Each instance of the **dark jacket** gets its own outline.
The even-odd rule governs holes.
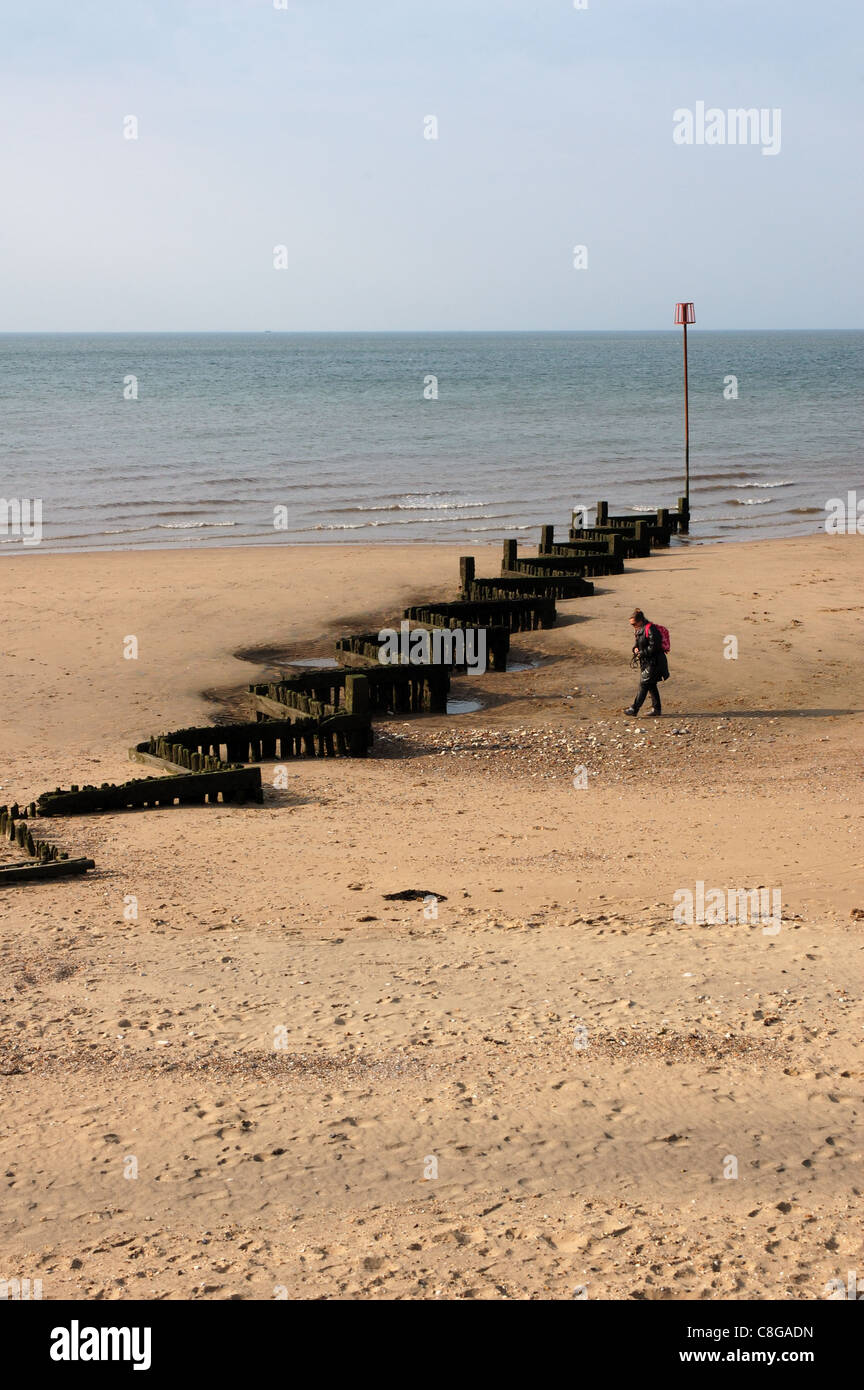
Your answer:
[[[644,626],[636,630],[635,644],[640,670],[640,678],[643,683],[651,683],[667,679],[669,675],[668,661],[662,647],[662,637],[657,627],[649,622]]]

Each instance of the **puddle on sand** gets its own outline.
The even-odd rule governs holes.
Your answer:
[[[463,699],[447,699],[446,714],[461,714],[474,713],[484,708],[484,702],[479,700]]]
[[[508,661],[507,666],[507,672],[520,672],[538,668],[540,664],[540,660],[530,660],[532,661],[514,662]]]
[[[336,659],[328,657],[310,657],[308,658],[299,658],[285,664],[292,667],[312,668],[321,669],[329,669],[338,667],[340,663]]]

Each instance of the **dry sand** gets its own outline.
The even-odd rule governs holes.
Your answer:
[[[672,550],[598,583],[595,597],[560,604],[556,629],[514,637],[513,653],[539,666],[454,682],[454,694],[486,700],[481,714],[381,721],[373,758],[290,764],[287,791],[268,786],[264,806],[192,808],[70,818],[47,825],[66,849],[91,853],[99,867],[87,880],[0,889],[2,1149],[0,1277],[42,1278],[44,1298],[212,1297],[481,1298],[824,1298],[826,1281],[861,1267],[863,953],[862,817],[864,541],[821,537]],[[243,687],[296,655],[332,655],[332,638],[398,617],[405,603],[455,593],[459,547],[261,549],[8,558],[0,568],[4,615],[2,801],[25,801],[50,787],[136,776],[125,750],[142,736],[236,712]],[[626,617],[637,602],[673,631],[664,720],[622,717],[633,691]],[[782,889],[783,924],[676,925],[672,895],[696,885]],[[382,896],[408,887],[440,895],[437,911]],[[478,574],[496,572],[499,554],[476,550]],[[723,659],[728,635],[739,638],[738,661]],[[139,638],[138,660],[122,657],[128,635]],[[139,920],[123,918],[134,894]]]

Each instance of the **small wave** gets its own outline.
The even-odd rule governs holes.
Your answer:
[[[791,478],[783,478],[782,482],[738,482],[732,485],[738,488],[793,488],[795,485]]]
[[[421,494],[419,493],[407,493],[402,492],[396,493],[380,493],[379,495],[385,502],[393,502],[424,497],[452,497],[452,489],[433,489]]]
[[[440,526],[458,526],[464,518],[445,516],[414,516],[406,518],[392,518],[376,520],[368,520],[351,523],[317,523],[313,530],[372,529],[397,527]],[[506,525],[509,523],[505,514],[499,517],[492,516],[487,520],[497,520]]]
[[[538,525],[530,523],[518,525],[506,522],[502,525],[490,526],[473,526],[465,528],[469,532],[506,531],[523,531],[536,530]]]
[[[188,521],[190,522],[168,523],[158,523],[156,529],[175,529],[180,530],[210,528],[224,528],[238,526],[238,521],[221,521],[217,522],[197,521]]]
[[[448,525],[458,525],[461,519],[448,517],[420,517],[356,522],[318,523],[311,529],[318,532],[386,528],[405,526],[410,527]],[[464,527],[468,531],[536,530],[539,523],[514,524],[505,516],[498,518],[489,518],[497,524]]]
[[[698,493],[701,496],[712,493],[721,492],[725,491],[730,486],[736,486],[736,484],[728,479],[724,481],[706,485],[701,480],[691,480],[691,492],[694,494]]]
[[[755,498],[745,499],[732,498],[726,499],[729,504],[746,506],[755,505],[764,505],[769,504],[774,499],[767,499]]]
[[[791,514],[802,515],[820,515],[824,514],[825,508],[821,507],[799,507],[797,508],[790,508],[789,510]]]
[[[731,467],[719,472],[700,472],[698,478],[694,478],[692,482],[715,481],[720,481],[732,486],[738,485],[734,480],[740,478],[746,478],[752,474],[752,465],[748,468],[739,468]],[[680,484],[682,480],[680,474],[676,474],[646,478],[629,478],[622,474],[621,478],[617,480],[625,486],[630,487],[644,486],[656,487],[662,484]]]
[[[489,501],[463,501],[441,502],[427,502],[418,500],[366,506],[362,505],[344,510],[355,510],[361,513],[376,512],[423,510],[457,510],[471,508],[478,508],[490,505]]]

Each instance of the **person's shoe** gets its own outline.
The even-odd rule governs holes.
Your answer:
[[[652,710],[644,717],[662,717],[662,711]]]
[[[635,716],[637,712],[634,707],[630,706],[623,711],[626,715],[630,715]]]

